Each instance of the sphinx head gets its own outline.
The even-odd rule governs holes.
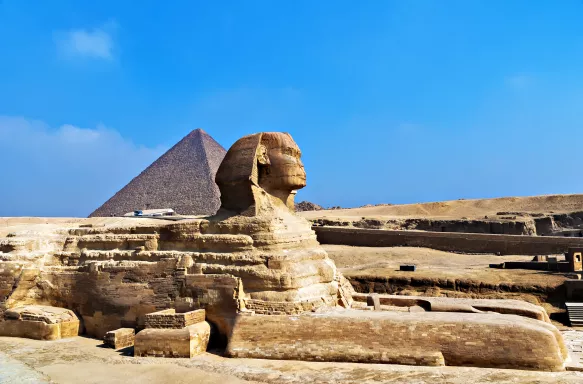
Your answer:
[[[296,190],[306,186],[306,175],[301,159],[301,151],[289,133],[268,132],[246,136],[238,140],[229,150],[219,168],[216,178],[221,194],[221,208],[239,213],[246,212],[252,215],[257,214],[269,206],[281,206],[293,209],[293,197]]]
[[[259,169],[258,185],[267,191],[284,191],[289,192],[306,187],[306,175],[304,167],[301,161],[301,151],[289,133],[270,132],[262,133],[261,143],[258,149],[257,161]]]

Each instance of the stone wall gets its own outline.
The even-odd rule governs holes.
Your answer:
[[[385,217],[369,217],[355,218],[354,216],[336,217],[325,215],[325,217],[315,217],[311,219],[313,224],[319,226],[329,226],[352,227],[368,229],[407,230],[419,230],[440,232],[480,233],[489,234],[526,235],[552,236],[556,233],[563,231],[573,231],[575,237],[583,237],[583,212],[577,212],[554,214],[549,214],[529,212],[498,212],[493,215],[480,218],[468,218],[462,217],[458,218],[442,219],[427,217],[413,217],[405,218],[395,217],[391,218]]]
[[[526,235],[546,234],[551,231],[552,225],[552,218],[546,218],[551,224],[548,228],[544,226],[545,222],[539,223],[539,218],[504,216],[504,218],[480,219],[443,219],[421,218],[397,218],[393,219],[371,218],[364,217],[360,219],[344,218],[342,217],[336,218],[331,217],[311,219],[312,223],[317,226],[329,226],[352,227],[367,229],[410,230],[418,230],[440,232],[478,233],[493,234]]]
[[[151,256],[143,257],[154,261],[126,261],[97,264],[90,262],[80,267],[73,266],[63,267],[49,267],[44,270],[22,268],[16,263],[3,263],[3,268],[0,272],[0,303],[0,316],[6,307],[11,307],[17,304],[42,304],[72,309],[81,316],[86,334],[100,339],[109,331],[121,328],[132,328],[141,329],[146,327],[146,314],[171,308],[182,313],[205,308],[208,319],[225,335],[229,335],[234,315],[243,304],[238,297],[241,286],[241,279],[225,274],[188,274],[186,269],[178,267],[179,256],[171,257]],[[126,256],[123,251],[109,251],[103,255],[118,259]],[[200,315],[193,314],[197,319],[192,320],[185,319],[185,324],[197,320]],[[142,258],[136,254],[135,259]],[[87,252],[84,257],[92,253]]]
[[[72,309],[81,316],[86,333],[91,336],[101,338],[109,331],[123,327],[134,328],[143,328],[145,324],[145,315],[155,311],[174,307],[182,286],[183,276],[176,274],[176,259],[165,259],[155,262],[131,262],[120,264],[95,266],[90,264],[83,267],[47,268],[43,271],[24,270],[18,278],[19,282],[5,305],[12,307],[14,303],[27,304],[43,304]]]
[[[245,308],[259,314],[272,315],[293,314],[297,314],[316,309],[320,306],[322,300],[319,298],[311,301],[297,302],[268,302],[256,300],[245,300]]]
[[[205,320],[205,310],[201,309],[184,313],[176,313],[175,309],[168,309],[166,310],[160,311],[148,314],[145,317],[145,324],[146,328],[156,328],[179,329],[201,322]]]
[[[576,238],[541,236],[502,235],[440,232],[402,231],[363,229],[332,227],[312,227],[316,232],[319,242],[323,244],[335,244],[357,246],[384,247],[404,246],[423,247],[452,252],[509,254],[514,255],[545,255],[566,253],[571,247],[583,247],[583,238]]]
[[[543,302],[551,302],[559,306],[564,299],[565,291],[562,283],[553,284],[519,283],[505,282],[495,283],[489,283],[478,280],[463,278],[429,278],[425,276],[415,276],[415,274],[407,274],[409,275],[391,276],[359,275],[347,275],[356,292],[363,293],[398,294],[403,290],[430,290],[445,293],[449,293],[453,296],[468,297],[480,297],[499,294],[503,297],[509,297],[514,294],[524,294],[533,295]]]

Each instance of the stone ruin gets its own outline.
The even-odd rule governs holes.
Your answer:
[[[131,329],[143,330],[135,336],[137,355],[172,356],[191,356],[204,350],[213,326],[213,337],[227,341],[226,354],[234,357],[434,365],[453,365],[563,371],[567,352],[562,338],[542,307],[515,300],[480,300],[357,294],[319,244],[308,222],[293,212],[295,191],[307,185],[299,148],[288,133],[260,133],[241,138],[228,151],[217,172],[216,181],[221,193],[221,209],[213,216],[174,222],[127,219],[132,224],[111,226],[87,226],[54,231],[51,235],[15,234],[0,241],[0,326],[0,334],[36,338],[34,333],[11,332],[4,324],[20,320],[12,314],[24,308],[55,307],[74,312],[80,321],[81,332],[98,339],[119,328],[128,328],[107,336],[112,344],[126,345],[133,336]],[[187,344],[186,339],[201,341]]]
[[[80,323],[77,317],[73,311],[67,309],[48,306],[36,305],[25,306],[27,305],[10,309],[6,309],[4,313],[4,321],[0,321],[0,335],[35,339],[42,340],[56,340],[69,337],[77,336],[79,333]]]
[[[179,357],[190,358],[206,351],[210,336],[210,327],[209,323],[205,321],[205,310],[201,309],[184,313],[178,313],[173,309],[168,309],[146,315],[146,329],[138,333],[135,340],[134,356],[150,357]]]

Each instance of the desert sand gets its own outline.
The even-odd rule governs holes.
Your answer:
[[[415,217],[436,218],[482,218],[486,216],[493,216],[501,212],[544,213],[542,214],[583,211],[583,194],[570,194],[568,195],[547,195],[527,197],[508,197],[489,199],[456,200],[448,201],[398,205],[384,205],[356,208],[300,212],[300,214],[308,219],[323,218],[352,218],[370,217],[399,218],[411,218]]]
[[[328,363],[251,359],[228,359],[208,352],[191,359],[134,358],[126,351],[122,352],[100,347],[101,341],[82,337],[53,341],[45,341],[0,337],[0,380],[3,384],[38,383],[50,383],[68,384],[87,383],[136,384],[161,382],[215,384],[264,383],[282,384],[323,383],[373,384],[378,383],[442,383],[455,384],[478,383],[534,383],[549,384],[554,383],[575,384],[583,381],[583,372],[545,372],[459,367],[429,367],[379,364]],[[18,376],[10,375],[17,370]]]

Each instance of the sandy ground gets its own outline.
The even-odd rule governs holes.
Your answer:
[[[290,361],[243,359],[229,359],[207,353],[191,359],[135,358],[113,350],[100,347],[101,341],[79,337],[57,341],[41,341],[0,337],[0,378],[4,384],[39,383],[51,381],[58,384],[95,383],[125,384],[166,383],[234,384],[239,383],[294,383],[442,383],[457,384],[480,383],[583,383],[583,372],[542,372],[456,367],[422,367],[391,365],[340,363],[321,363]],[[9,371],[18,372],[22,379],[31,378],[39,381],[26,381],[9,376]]]
[[[497,264],[507,261],[527,261],[532,260],[532,256],[498,256],[491,254],[470,255],[445,252],[426,248],[406,247],[358,247],[339,245],[322,245],[342,272],[349,276],[370,275],[390,277],[391,276],[411,276],[435,278],[472,279],[493,284],[507,283],[516,284],[532,284],[554,286],[561,285],[566,278],[564,274],[517,269],[497,269],[489,268],[489,264]],[[416,272],[399,272],[399,266],[403,264],[415,264],[417,268]]]
[[[404,247],[356,247],[337,245],[322,245],[345,276],[349,278],[357,291],[365,293],[371,292],[425,296],[444,296],[456,298],[511,299],[521,300],[544,307],[554,325],[562,329],[569,329],[569,322],[563,305],[565,296],[560,287],[568,277],[562,273],[516,269],[501,269],[489,268],[489,263],[496,264],[506,261],[530,261],[532,256],[508,256],[456,254],[424,248]],[[415,264],[418,269],[414,272],[401,272],[398,266],[403,264]]]
[[[376,206],[360,208],[300,212],[306,219],[326,218],[354,218],[359,219],[363,217],[374,218],[408,218],[412,217],[459,218],[463,217],[472,218],[482,218],[486,216],[492,216],[499,212],[553,213],[583,211],[583,195],[545,195],[530,197],[508,197],[492,199],[460,200],[413,204]]]

